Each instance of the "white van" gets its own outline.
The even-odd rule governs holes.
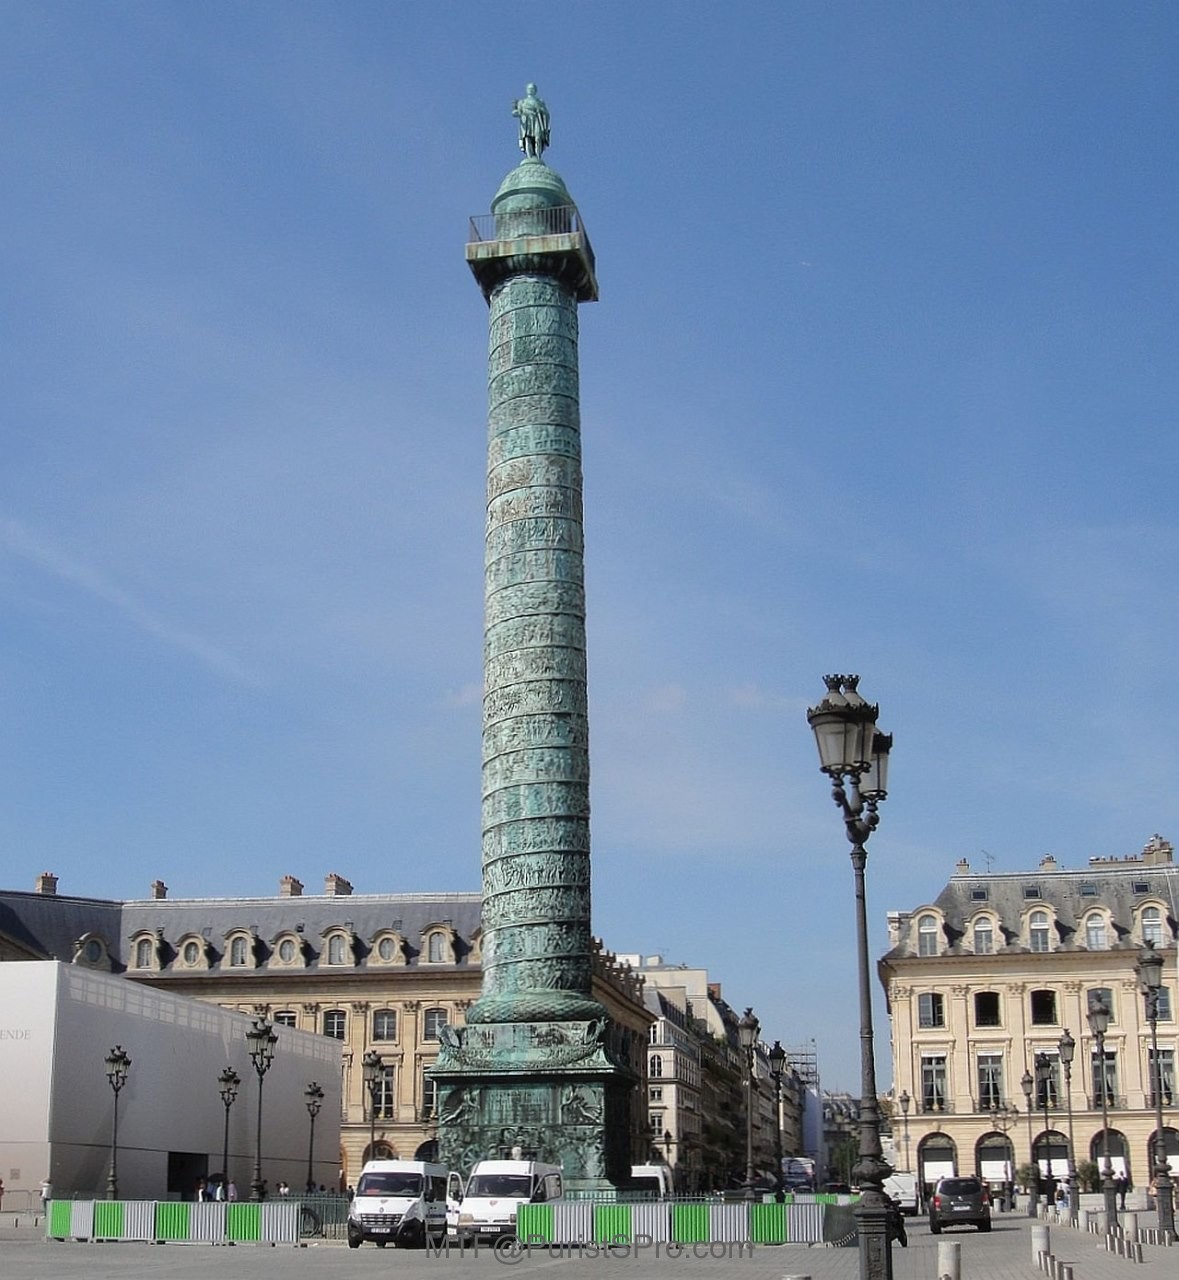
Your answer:
[[[482,1160],[475,1164],[464,1188],[452,1177],[447,1230],[461,1243],[494,1239],[515,1234],[518,1207],[526,1203],[543,1203],[561,1199],[563,1195],[561,1166],[526,1160]]]
[[[894,1172],[884,1180],[883,1186],[884,1192],[897,1202],[902,1213],[909,1215],[917,1214],[919,1207],[918,1187],[916,1174],[909,1172]]]
[[[401,1247],[421,1247],[429,1239],[437,1242],[445,1238],[447,1226],[446,1211],[447,1172],[443,1165],[411,1160],[373,1160],[364,1165],[349,1208],[347,1239],[350,1248],[357,1248],[367,1239],[383,1249],[390,1241]]]
[[[672,1169],[666,1164],[632,1165],[629,1190],[652,1194],[659,1199],[671,1197],[674,1193],[672,1183]]]

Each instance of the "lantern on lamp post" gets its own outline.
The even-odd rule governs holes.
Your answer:
[[[745,1194],[747,1199],[753,1199],[755,1176],[753,1143],[754,1125],[754,1073],[755,1051],[760,1029],[759,1023],[751,1008],[747,1008],[737,1025],[738,1038],[745,1062],[746,1086],[746,1151]]]
[[[1111,1017],[1110,1007],[1100,995],[1090,996],[1087,1020],[1096,1045],[1096,1058],[1100,1073],[1094,1072],[1095,1084],[1099,1084],[1101,1096],[1103,1126],[1102,1139],[1103,1168],[1102,1173],[1102,1191],[1104,1197],[1107,1233],[1117,1227],[1117,1190],[1113,1177],[1110,1153],[1108,1108],[1109,1076],[1105,1048],[1105,1037]]]
[[[127,1082],[130,1066],[132,1061],[121,1045],[117,1045],[105,1057],[106,1075],[114,1096],[112,1124],[111,1155],[107,1183],[107,1199],[115,1201],[118,1197],[118,1177],[117,1168],[118,1146],[118,1115],[119,1095]]]
[[[865,701],[858,691],[858,675],[832,675],[823,677],[828,690],[821,702],[807,712],[820,757],[820,770],[831,778],[833,799],[841,811],[851,849],[855,885],[861,1057],[861,1082],[859,1159],[853,1171],[862,1193],[854,1212],[858,1229],[861,1280],[892,1280],[892,1267],[889,1222],[891,1202],[882,1185],[892,1170],[883,1157],[876,1087],[865,883],[866,843],[879,822],[878,807],[887,797],[887,767],[893,736],[877,731],[878,707]]]
[[[270,1023],[263,1017],[254,1018],[251,1030],[246,1033],[249,1054],[258,1079],[258,1097],[257,1106],[254,1165],[250,1193],[250,1201],[261,1201],[263,1197],[263,1185],[261,1173],[262,1111],[263,1079],[272,1064],[278,1037]]]
[[[1151,1057],[1152,1065],[1151,1082],[1156,1122],[1153,1177],[1155,1185],[1159,1229],[1168,1241],[1175,1238],[1173,1189],[1167,1152],[1162,1108],[1163,1086],[1162,1065],[1159,1054],[1157,1032],[1160,993],[1162,988],[1163,957],[1155,948],[1152,940],[1148,939],[1136,965],[1145,1000],[1146,1013],[1151,1029]]]

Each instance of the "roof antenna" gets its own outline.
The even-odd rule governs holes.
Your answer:
[[[991,874],[993,871],[994,859],[993,855],[990,855],[984,848],[979,852],[981,852],[986,862],[987,868],[987,874]]]

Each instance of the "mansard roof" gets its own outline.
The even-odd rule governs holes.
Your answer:
[[[421,935],[431,926],[444,925],[453,930],[458,941],[456,963],[464,963],[480,927],[481,896],[478,892],[348,895],[307,895],[254,898],[160,899],[119,901],[0,890],[0,932],[41,957],[71,962],[79,939],[93,933],[105,940],[115,969],[121,971],[129,962],[130,938],[150,932],[172,949],[185,937],[203,938],[217,954],[224,950],[226,937],[239,930],[255,936],[263,949],[280,933],[293,931],[301,934],[309,946],[308,969],[318,968],[323,935],[334,928],[346,930],[357,939],[357,963],[365,962],[369,941],[382,931],[393,930],[405,938],[409,963],[416,962]],[[199,978],[201,972],[185,968],[185,979]],[[224,974],[232,970],[216,966],[207,972]]]

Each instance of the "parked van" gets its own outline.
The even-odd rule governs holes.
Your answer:
[[[401,1247],[421,1247],[427,1240],[440,1241],[446,1237],[446,1211],[447,1171],[443,1165],[413,1160],[372,1160],[364,1165],[349,1208],[347,1239],[350,1248],[357,1248],[367,1239],[383,1249],[390,1241]]]
[[[526,1203],[542,1203],[562,1199],[563,1193],[561,1166],[526,1160],[501,1160],[483,1160],[476,1163],[464,1188],[456,1177],[452,1175],[447,1217],[449,1233],[461,1243],[490,1240],[515,1234],[518,1207]]]
[[[916,1215],[919,1209],[917,1174],[909,1172],[894,1172],[884,1180],[883,1187],[885,1193],[898,1203],[900,1210],[903,1214]]]
[[[665,1164],[632,1165],[629,1190],[651,1194],[660,1199],[671,1197],[674,1193],[672,1182],[672,1169]]]

